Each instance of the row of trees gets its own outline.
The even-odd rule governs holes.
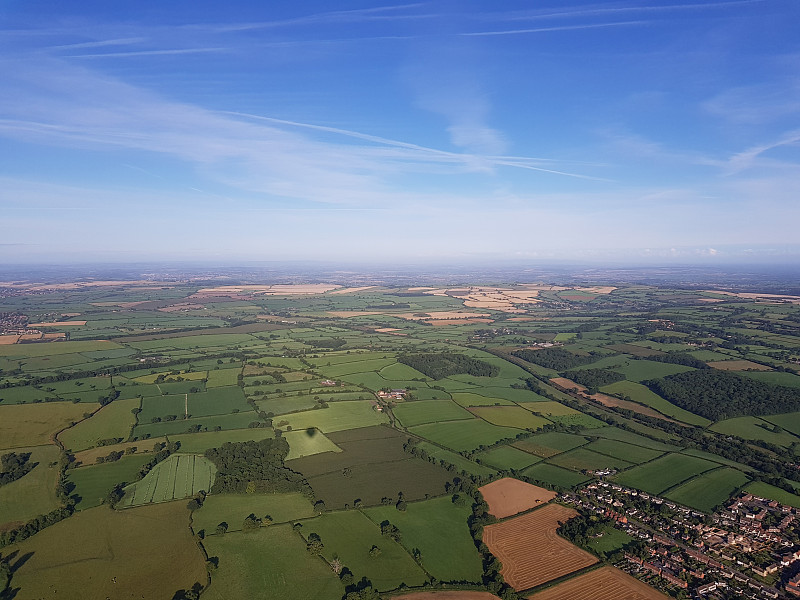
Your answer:
[[[33,469],[38,463],[30,463],[31,452],[18,453],[14,452],[10,452],[0,456],[0,486],[8,484],[21,478]]]

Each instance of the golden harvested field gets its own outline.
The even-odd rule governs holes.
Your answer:
[[[4,548],[4,556],[17,554],[18,559],[30,555],[14,573],[12,586],[21,589],[17,600],[48,598],[75,600],[111,598],[141,598],[170,600],[177,590],[190,588],[195,582],[206,584],[205,557],[193,537],[189,525],[189,512],[184,501],[173,502],[117,511],[101,506],[79,512],[65,520],[41,531],[26,541]]]
[[[746,299],[758,300],[762,299],[771,300],[787,301],[793,303],[800,303],[800,296],[774,294],[745,292],[738,293],[718,290],[702,290],[706,292],[734,297]]]
[[[550,383],[567,390],[571,390],[576,389],[581,392],[586,392],[587,388],[569,379],[561,377],[550,378]]]
[[[81,321],[75,320],[73,321],[63,321],[49,322],[30,324],[29,327],[51,327],[74,326],[81,326],[86,325],[87,321]]]
[[[493,319],[442,319],[440,320],[431,320],[431,324],[435,327],[439,326],[460,325],[476,324],[477,323],[488,324],[494,322]]]
[[[332,295],[355,293],[375,288],[377,286],[363,286],[361,287],[345,288],[331,292]]]
[[[80,421],[85,413],[94,411],[99,405],[92,403],[48,402],[46,403],[24,404],[0,406],[0,450],[53,443],[55,434],[69,425],[73,422]]]
[[[379,311],[326,311],[327,313],[335,317],[343,318],[363,316],[368,316],[386,314]]]
[[[528,596],[528,600],[665,600],[669,597],[629,575],[611,566],[607,566],[584,574],[541,592]]]
[[[0,335],[0,345],[6,345],[15,344],[18,340],[20,336],[18,335]]]
[[[573,509],[556,504],[549,504],[533,512],[498,523],[486,526],[483,532],[483,540],[492,552],[502,563],[501,573],[508,584],[518,591],[529,589],[596,563],[598,559],[557,535],[559,525],[577,514]]]
[[[769,367],[764,365],[747,360],[728,360],[724,361],[707,362],[708,366],[721,370],[743,371],[745,370],[768,371],[774,370]]]
[[[593,286],[591,287],[575,287],[574,289],[577,291],[593,293],[600,294],[609,294],[619,288],[611,286]]]
[[[584,394],[586,397],[609,407],[617,407],[633,411],[640,414],[673,422],[676,422],[653,409],[634,402],[624,400],[601,393],[592,395]]]
[[[434,311],[425,313],[421,312],[417,313],[402,313],[394,315],[405,319],[417,321],[422,320],[433,320],[442,319],[446,320],[463,319],[470,319],[491,317],[491,315],[484,313],[453,311]]]
[[[489,506],[489,512],[497,518],[504,518],[530,509],[550,501],[556,496],[555,492],[511,478],[502,478],[478,488]]]

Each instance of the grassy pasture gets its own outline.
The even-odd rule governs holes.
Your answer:
[[[141,439],[188,433],[190,428],[200,426],[200,432],[213,431],[219,426],[222,430],[247,428],[251,422],[258,422],[258,417],[254,411],[225,415],[219,415],[186,419],[178,419],[174,421],[155,423],[146,423],[137,425],[134,429],[133,436]]]
[[[386,520],[398,527],[402,535],[401,544],[409,551],[418,548],[421,552],[423,565],[428,572],[441,581],[463,581],[480,582],[482,572],[480,559],[467,526],[467,519],[471,510],[467,507],[458,507],[452,503],[450,496],[419,502],[409,503],[405,512],[398,511],[393,507],[384,506],[367,509],[362,511],[377,525]]]
[[[4,389],[0,389],[0,399],[2,399],[2,406],[14,404],[18,404],[40,402],[47,398],[52,398],[56,396],[54,392],[49,392],[30,385],[14,387]]]
[[[347,376],[355,374],[372,372],[377,375],[377,372],[391,365],[397,364],[396,359],[392,356],[385,358],[377,358],[367,359],[343,363],[329,366],[320,364],[317,369],[324,375],[332,379],[347,378]],[[413,377],[424,377],[420,373]]]
[[[800,376],[788,372],[766,371],[742,371],[735,374],[758,380],[770,384],[794,388],[800,388]]]
[[[614,370],[624,374],[629,381],[639,382],[693,370],[691,367],[668,363],[664,363],[642,359],[640,360],[629,360],[623,365],[619,367],[615,367]]]
[[[507,470],[522,470],[541,460],[541,458],[512,446],[503,445],[478,454],[476,458],[480,458],[481,462],[498,469]]]
[[[128,400],[117,400],[103,407],[88,419],[84,420],[65,430],[58,437],[59,441],[67,448],[73,451],[84,450],[96,446],[99,440],[114,438],[121,438],[127,440],[135,423],[135,417],[131,411],[139,406],[139,399],[130,399]]]
[[[183,419],[186,413],[186,407],[187,399],[185,395],[166,395],[146,398],[142,399],[141,404],[142,409],[138,416],[138,421],[140,425],[151,423],[153,418],[159,418],[163,419],[169,415],[174,415],[178,418]]]
[[[213,484],[216,472],[214,465],[204,457],[192,454],[173,454],[165,460],[159,463],[141,480],[130,485],[125,488],[125,496],[120,504],[125,507],[139,506],[144,504],[165,502],[189,497],[203,490],[207,492]]]
[[[246,402],[243,391],[237,386],[220,387],[213,388],[205,392],[190,394],[188,399],[189,407],[189,414],[195,417],[198,417],[250,411],[252,407]]]
[[[641,463],[650,461],[662,455],[662,451],[650,449],[620,441],[604,439],[598,439],[583,447],[588,450],[635,463]]]
[[[740,437],[747,440],[763,440],[780,446],[787,447],[795,442],[800,442],[800,438],[793,435],[787,431],[774,432],[774,425],[761,418],[746,416],[744,417],[737,417],[720,421],[710,427],[711,430],[725,435],[732,435]],[[789,425],[794,425],[793,421],[789,420]],[[780,427],[784,427],[781,423]]]
[[[759,497],[774,500],[784,505],[791,506],[800,509],[800,496],[761,481],[753,481],[743,488],[745,491]]]
[[[710,420],[690,412],[675,405],[655,393],[645,386],[631,381],[620,381],[603,387],[599,390],[605,393],[630,397],[634,401],[650,407],[663,414],[685,423],[705,427],[711,424]]]
[[[639,489],[654,494],[658,494],[695,476],[715,468],[718,464],[699,458],[675,453],[671,453],[648,463],[643,464],[615,476],[613,480],[622,485]]]
[[[547,460],[548,463],[563,467],[568,469],[581,471],[586,470],[592,471],[601,469],[610,468],[621,470],[632,466],[632,462],[591,451],[585,447],[581,447],[567,452],[562,453]]]
[[[30,555],[14,574],[13,587],[23,589],[21,598],[52,598],[57,591],[57,597],[72,600],[95,598],[145,597],[155,600],[169,600],[177,589],[188,589],[196,582],[206,582],[205,558],[192,536],[188,523],[189,513],[183,502],[150,506],[122,511],[113,511],[104,506],[81,512],[40,532],[26,541],[4,548],[4,554],[15,553],[19,556]]]
[[[479,419],[469,419],[469,420],[427,424],[416,426],[409,429],[414,434],[451,449],[458,451],[471,450],[483,445],[491,445],[503,439],[514,438],[522,431],[515,428],[496,426]]]
[[[767,422],[780,427],[796,435],[800,435],[800,412],[794,412],[782,414],[761,416],[763,417],[760,418]]]
[[[489,396],[471,392],[453,392],[452,397],[455,402],[464,407],[501,405],[512,406],[515,404],[511,401],[503,398]]]
[[[474,407],[470,409],[470,412],[494,425],[505,427],[512,427],[536,430],[541,428],[545,425],[551,423],[548,419],[535,415],[528,410],[518,406],[492,406],[490,407]]]
[[[585,445],[588,441],[585,437],[578,435],[560,432],[548,432],[514,442],[512,445],[517,448],[529,453],[543,458],[547,458],[572,449]]]
[[[268,398],[254,401],[260,410],[269,413],[273,413],[273,415],[281,415],[294,412],[308,410],[319,404],[312,395],[290,395],[292,396]]]
[[[288,525],[275,525],[252,532],[236,533],[207,537],[204,544],[209,554],[220,558],[220,567],[214,574],[212,584],[203,594],[204,600],[228,600],[242,598],[258,598],[266,600],[305,600],[311,598],[322,600],[340,600],[344,593],[344,589],[338,578],[324,561],[307,553],[305,541]],[[271,565],[267,570],[263,565]]]
[[[74,494],[80,497],[80,501],[76,505],[77,510],[83,510],[97,506],[101,504],[115,485],[119,483],[130,483],[136,481],[140,468],[152,458],[147,454],[135,455],[125,456],[114,462],[82,467],[68,471],[68,480],[75,484]]]
[[[205,450],[210,448],[219,447],[227,442],[258,441],[267,438],[273,437],[273,431],[268,428],[247,428],[205,432],[188,434],[170,435],[170,440],[180,442],[180,447],[178,451],[182,453],[193,453],[202,454]],[[146,443],[151,443],[151,439]]]
[[[86,412],[90,412],[98,406],[93,405],[57,402],[34,404],[0,405],[0,450],[4,450],[35,445],[48,445],[56,433],[75,422],[81,420]]]
[[[420,441],[417,445],[419,448],[424,450],[431,456],[438,460],[442,460],[455,466],[458,471],[463,471],[470,474],[481,476],[495,474],[495,470],[467,459],[460,455],[425,441]]]
[[[83,352],[100,351],[123,348],[124,347],[114,342],[106,341],[65,341],[59,342],[28,344],[0,345],[0,357],[19,358],[23,359],[32,358],[38,358]]]
[[[56,488],[59,478],[58,464],[60,453],[59,448],[55,445],[47,445],[15,449],[16,453],[31,452],[30,463],[38,463],[32,470],[21,478],[0,487],[0,531],[7,524],[25,522],[41,514],[45,514],[61,505],[56,495]]]
[[[208,380],[206,384],[206,389],[218,387],[233,386],[237,384],[238,376],[241,372],[240,368],[222,368],[218,369],[213,369],[208,371]]]
[[[529,467],[522,472],[523,475],[534,480],[566,488],[571,488],[581,484],[591,479],[584,475],[553,465],[542,462]]]
[[[120,394],[118,399],[126,399],[140,397],[146,397],[161,396],[162,393],[159,387],[155,384],[150,384],[146,385],[142,384],[136,384],[132,382],[126,382],[122,386],[118,381],[115,385]]]
[[[251,513],[262,519],[268,515],[274,524],[285,523],[314,516],[314,511],[310,501],[297,491],[292,493],[260,494],[222,494],[208,495],[202,507],[192,514],[192,528],[196,532],[204,529],[206,536],[214,535],[218,525],[223,522],[228,524],[227,532],[240,531],[244,521]]]
[[[284,433],[283,437],[288,441],[290,449],[286,459],[287,460],[328,452],[341,452],[342,450],[321,432],[315,429],[294,431]]]
[[[431,400],[429,401],[415,401],[398,404],[393,410],[394,415],[404,427],[410,427],[421,424],[445,421],[461,420],[471,418],[470,412],[450,400]]]
[[[702,511],[710,513],[716,506],[728,500],[733,493],[748,482],[749,478],[743,472],[727,467],[722,467],[703,474],[690,480],[667,492],[666,497],[671,500]]]
[[[357,579],[361,576],[366,576],[378,591],[393,589],[404,583],[409,586],[421,586],[427,579],[426,575],[403,548],[391,539],[381,535],[379,527],[358,510],[344,512],[328,513],[314,519],[303,522],[302,534],[307,538],[310,533],[318,533],[324,545],[323,554],[329,561],[335,554],[353,571]],[[373,545],[381,549],[380,555],[376,557],[370,556],[369,552]]]
[[[370,401],[343,401],[329,404],[329,408],[287,415],[275,420],[276,427],[278,422],[286,421],[293,430],[304,429],[314,426],[325,433],[380,424],[388,421],[388,416],[384,413],[376,411]]]
[[[597,429],[591,429],[584,432],[584,435],[626,442],[639,446],[665,452],[679,450],[676,447],[629,431],[610,426]]]
[[[58,382],[54,382],[48,383],[43,386],[47,391],[51,391],[57,395],[67,394],[81,392],[86,392],[92,390],[106,390],[110,388],[112,383],[110,377],[89,377]]]

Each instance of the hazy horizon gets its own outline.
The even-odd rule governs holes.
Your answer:
[[[156,261],[327,261],[387,263],[463,261],[523,261],[634,264],[790,264],[800,259],[797,224],[800,220],[800,40],[796,33],[798,6],[793,0],[738,0],[657,5],[634,1],[599,4],[576,1],[547,4],[430,2],[380,5],[366,2],[281,4],[146,1],[125,7],[92,0],[71,6],[34,1],[8,3],[0,17],[0,73],[5,91],[0,97],[0,264],[126,263]]]

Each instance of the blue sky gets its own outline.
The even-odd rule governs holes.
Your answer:
[[[0,8],[0,262],[195,260],[610,260],[648,261],[795,260],[800,256],[800,4],[795,0],[636,2],[298,2],[143,2],[2,0]]]

